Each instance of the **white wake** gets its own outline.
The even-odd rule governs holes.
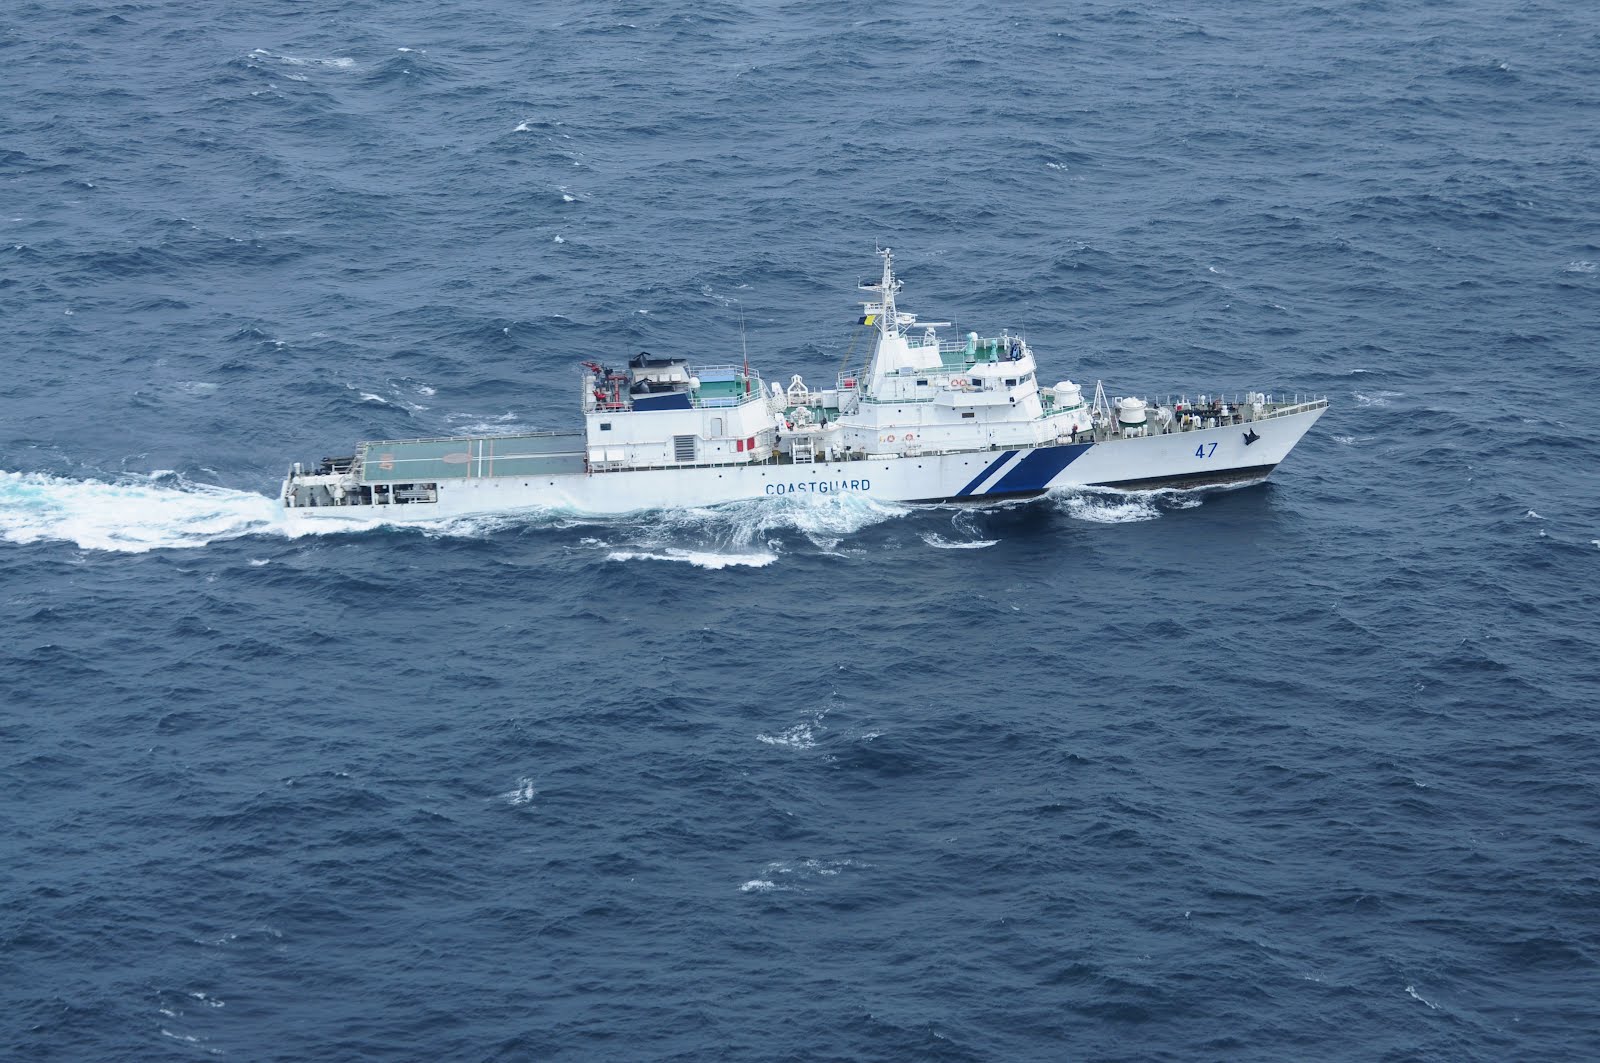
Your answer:
[[[191,482],[170,471],[126,477],[116,482],[67,479],[46,474],[0,472],[0,540],[20,544],[54,541],[69,542],[83,549],[131,553],[198,547],[252,535],[300,536],[366,530],[379,526],[375,521],[349,520],[288,523],[278,501],[260,494]]]
[[[481,536],[508,526],[598,527],[626,533],[613,560],[668,560],[715,568],[731,565],[764,565],[775,559],[774,533],[796,531],[824,548],[863,528],[910,512],[906,507],[853,498],[764,500],[605,518],[547,509],[444,520],[428,519],[405,522],[367,519],[358,514],[289,522],[279,501],[261,494],[192,482],[169,470],[123,477],[114,482],[70,479],[47,474],[0,471],[0,541],[21,544],[65,541],[82,549],[127,553],[193,548],[249,536],[299,537],[369,531],[400,526],[439,536]]]

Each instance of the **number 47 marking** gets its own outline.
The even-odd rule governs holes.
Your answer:
[[[1218,442],[1213,441],[1208,444],[1204,442],[1198,446],[1195,452],[1195,457],[1205,458],[1214,454]]]

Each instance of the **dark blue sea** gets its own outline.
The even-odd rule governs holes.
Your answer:
[[[1562,0],[1285,3],[614,3],[9,0],[0,15],[0,1054],[3,1060],[1584,1061],[1600,1057],[1600,447],[1600,7]],[[894,247],[907,309],[981,331],[1026,330],[1048,380],[1105,381],[1108,394],[1325,393],[1333,408],[1267,483],[1218,492],[1070,492],[985,510],[818,498],[597,520],[551,511],[419,528],[293,531],[271,501],[289,463],[349,453],[355,440],[576,427],[577,361],[650,352],[735,361],[741,330],[767,379],[830,379],[849,349],[876,246]]]

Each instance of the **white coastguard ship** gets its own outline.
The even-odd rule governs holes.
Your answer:
[[[1218,485],[1264,478],[1328,408],[1326,399],[1253,393],[1232,401],[1206,395],[1155,402],[1129,396],[1108,402],[1098,382],[1091,400],[1069,380],[1041,388],[1033,351],[1021,334],[941,340],[937,330],[948,323],[923,323],[897,307],[892,255],[884,249],[881,280],[861,286],[872,294],[859,324],[875,327],[875,342],[864,366],[841,372],[832,386],[812,389],[796,374],[787,387],[766,387],[747,362],[692,366],[684,359],[640,354],[620,368],[585,362],[581,395],[583,431],[364,442],[351,457],[325,458],[314,471],[295,464],[282,485],[282,501],[292,517],[412,520],[546,507],[599,515],[798,495],[849,495],[911,503],[976,502],[1032,496],[1075,484],[1138,490]]]

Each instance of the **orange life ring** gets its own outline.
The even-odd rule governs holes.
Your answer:
[[[895,442],[896,435],[890,434],[886,436],[886,442],[892,443]]]
[[[955,378],[951,381],[952,387],[965,388],[968,384],[967,378]]]
[[[903,436],[903,441],[907,442],[911,442],[916,438],[914,434],[908,433]]]

